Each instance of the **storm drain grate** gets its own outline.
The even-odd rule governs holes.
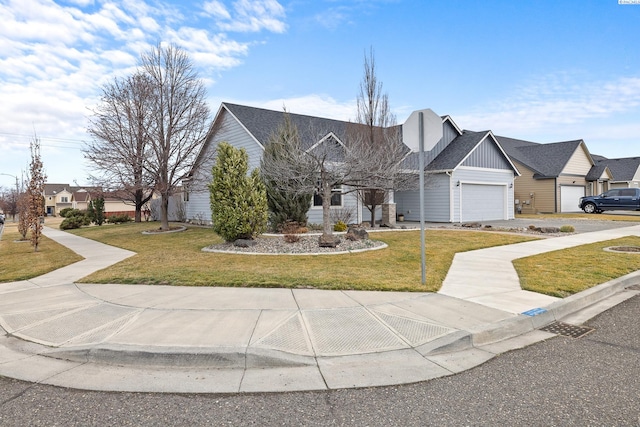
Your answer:
[[[573,325],[560,322],[556,322],[539,329],[542,331],[549,332],[555,334],[566,336],[574,338],[579,338],[593,331],[595,329],[586,327]]]

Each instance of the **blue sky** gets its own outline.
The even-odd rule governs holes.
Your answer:
[[[36,132],[42,143],[42,155],[49,182],[87,184],[88,170],[81,153],[90,109],[98,104],[102,85],[115,77],[130,74],[142,52],[159,42],[172,42],[188,51],[206,85],[213,114],[224,101],[280,110],[284,104],[292,112],[347,120],[355,118],[355,101],[361,76],[364,52],[373,46],[379,77],[401,124],[413,110],[430,108],[440,115],[449,114],[462,129],[492,130],[495,134],[539,142],[584,139],[590,151],[610,158],[640,156],[640,4],[618,4],[618,0],[512,0],[508,1],[414,0],[254,0],[162,1],[140,0],[0,0],[0,174],[20,175],[29,163],[29,141]],[[14,177],[0,175],[0,186],[14,186]]]

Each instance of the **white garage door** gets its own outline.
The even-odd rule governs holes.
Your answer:
[[[506,219],[505,215],[506,211],[505,186],[497,185],[463,184],[462,185],[462,210],[461,214],[462,222],[477,221],[500,220]]]
[[[561,186],[560,196],[561,200],[560,212],[579,212],[580,210],[578,207],[579,198],[585,196],[585,186]]]

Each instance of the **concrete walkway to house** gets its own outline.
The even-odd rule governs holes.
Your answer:
[[[498,354],[555,336],[538,328],[560,319],[577,324],[639,292],[625,288],[640,283],[640,271],[561,300],[521,290],[511,259],[629,235],[640,235],[640,226],[627,227],[547,239],[457,254],[440,293],[417,293],[240,288],[206,288],[78,283],[82,277],[136,254],[46,227],[45,235],[83,256],[85,260],[30,280],[0,284],[0,375],[35,382],[74,388],[121,391],[178,392],[257,392],[330,389],[411,383],[449,375],[477,366]]]

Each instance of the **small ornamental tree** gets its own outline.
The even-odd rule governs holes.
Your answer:
[[[17,201],[18,223],[18,230],[21,236],[21,240],[27,240],[27,234],[29,229],[28,214],[28,196],[26,191],[19,194]]]
[[[44,185],[46,178],[43,165],[40,154],[40,140],[35,136],[30,145],[31,151],[31,162],[29,168],[29,175],[30,177],[27,189],[27,220],[31,235],[31,243],[34,248],[34,251],[38,251],[39,244],[41,240],[43,224],[41,222],[44,218],[45,209],[44,192]]]
[[[302,226],[306,226],[308,218],[307,214],[311,206],[312,194],[299,194],[286,188],[270,177],[263,175],[266,188],[269,213],[269,220],[272,228],[278,232],[286,222],[294,222]],[[275,161],[290,151],[300,149],[301,141],[297,127],[292,122],[289,114],[285,112],[283,121],[274,133],[270,136],[263,155],[262,163]]]
[[[218,146],[216,161],[212,169],[213,180],[209,186],[213,228],[222,238],[229,242],[238,239],[251,239],[265,231],[268,217],[268,212],[266,190],[259,173],[256,169],[248,177],[248,155],[244,149],[239,150],[225,142],[221,142]]]

